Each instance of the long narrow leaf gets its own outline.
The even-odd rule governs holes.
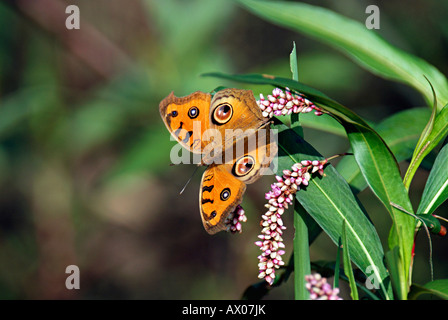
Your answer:
[[[404,181],[408,188],[412,178],[423,160],[440,142],[444,138],[448,132],[448,104],[439,112],[441,113],[436,114],[434,108],[431,117],[420,138],[412,159],[407,171]]]
[[[345,275],[348,277],[351,290],[351,296],[353,300],[359,300],[358,292],[356,284],[352,267],[351,268],[350,250],[346,229],[346,221],[343,222],[342,231],[342,244],[344,271]]]
[[[342,248],[342,244],[341,239],[339,239],[338,246],[334,267],[334,278],[333,287],[335,288],[339,288],[340,267],[340,259]]]
[[[415,145],[426,123],[426,119],[430,116],[431,111],[427,108],[416,108],[412,109],[406,110],[397,113],[387,118],[377,125],[374,128],[387,144],[398,162],[400,162],[411,159]],[[367,183],[363,177],[361,172],[353,157],[343,157],[337,166],[337,169],[350,185],[352,189],[358,192],[362,191],[367,187]]]
[[[448,144],[442,148],[437,157],[429,176],[423,192],[421,201],[417,210],[417,214],[431,214],[444,202],[448,199]]]
[[[395,164],[393,156],[380,137],[371,131],[367,131],[362,127],[346,123],[344,125],[347,131],[355,157],[364,177],[372,190],[384,204],[392,216],[393,224],[389,237],[389,248],[399,247],[403,265],[403,270],[404,278],[408,281],[408,273],[411,261],[411,253],[413,242],[413,235],[415,223],[413,218],[397,209],[393,204],[398,204],[409,212],[413,211],[407,192],[401,178],[399,170]]]
[[[433,86],[429,82],[433,95],[433,105],[431,115],[418,141],[411,160],[407,171],[403,180],[405,185],[408,190],[413,177],[424,157],[430,150],[428,150],[431,146],[431,142],[429,138],[432,133],[437,113],[437,104],[436,95]]]
[[[407,292],[406,285],[406,281],[404,275],[401,271],[403,268],[402,264],[402,260],[400,257],[400,250],[398,246],[396,246],[389,251],[385,253],[386,262],[388,269],[390,273],[390,279],[395,295],[397,299],[404,300],[407,298],[406,293]]]
[[[307,35],[339,49],[359,64],[375,74],[390,79],[408,84],[422,93],[428,102],[432,101],[432,92],[428,86],[425,77],[434,85],[440,107],[445,105],[448,101],[448,81],[440,71],[425,61],[393,46],[387,42],[372,30],[367,29],[364,24],[343,16],[324,8],[303,3],[294,2],[247,0],[238,0],[241,4],[255,14],[269,21]]]
[[[294,207],[294,225],[295,231],[293,248],[294,246],[294,276],[295,298],[297,300],[307,300],[309,297],[309,293],[306,286],[305,276],[311,274],[310,257],[308,235],[308,230],[305,216],[309,215],[296,199]]]

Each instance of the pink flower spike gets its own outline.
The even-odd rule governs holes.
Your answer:
[[[263,112],[263,116],[269,118],[275,115],[277,116],[290,114],[293,113],[306,113],[314,111],[315,116],[319,116],[323,114],[323,112],[320,108],[316,107],[313,103],[299,94],[292,94],[290,90],[286,88],[284,91],[279,88],[274,88],[272,94],[267,96],[267,99],[260,93],[260,100],[257,100],[257,102]],[[275,112],[279,110],[284,110],[281,112]]]
[[[276,183],[271,184],[271,190],[266,193],[265,197],[268,202],[265,206],[268,210],[262,217],[260,224],[262,228],[261,234],[257,238],[264,240],[255,242],[262,252],[258,257],[259,261],[260,278],[264,278],[268,284],[272,284],[275,278],[275,270],[284,265],[284,261],[280,257],[285,254],[285,246],[282,239],[283,231],[287,228],[283,224],[282,214],[293,202],[295,193],[301,189],[301,186],[307,186],[313,172],[318,172],[323,176],[323,169],[328,160],[323,160],[304,160],[299,163],[295,163],[291,168],[283,171],[283,176],[275,176]]]
[[[323,278],[320,274],[316,273],[314,274],[305,276],[306,283],[305,287],[310,293],[310,300],[343,300],[339,296],[339,289],[334,287],[334,290],[328,282],[326,278]]]

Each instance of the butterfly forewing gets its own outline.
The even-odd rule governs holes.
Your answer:
[[[160,102],[159,107],[160,114],[166,126],[173,137],[185,148],[194,153],[202,153],[208,142],[202,139],[203,134],[209,127],[209,112],[211,99],[211,95],[199,91],[185,97],[177,97],[172,93]]]

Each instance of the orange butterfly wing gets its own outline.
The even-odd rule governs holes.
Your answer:
[[[183,146],[188,150],[194,153],[202,153],[203,148],[209,143],[201,139],[205,130],[209,129],[209,115],[211,99],[211,95],[199,91],[184,97],[177,97],[172,93],[160,102],[159,109],[161,116],[167,128],[173,137]]]
[[[200,211],[204,227],[209,234],[213,234],[226,229],[225,220],[229,215],[242,201],[242,196],[246,189],[246,184],[234,177],[230,171],[228,165],[210,165],[203,174],[199,195]]]

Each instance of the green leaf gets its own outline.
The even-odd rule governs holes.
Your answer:
[[[294,247],[294,276],[295,298],[297,300],[307,300],[309,297],[309,293],[306,286],[305,276],[311,274],[310,258],[308,234],[307,221],[306,217],[308,214],[296,199],[294,205],[294,224],[295,232],[293,245]]]
[[[347,238],[346,225],[346,221],[344,220],[342,228],[342,244],[343,258],[344,272],[347,277],[348,277],[351,290],[351,296],[353,300],[359,300],[358,292],[354,276],[353,270],[351,266],[350,252],[349,243]]]
[[[443,108],[436,116],[436,117],[432,131],[427,140],[430,141],[431,145],[425,150],[425,156],[441,141],[445,138],[448,132],[448,104],[446,104]]]
[[[437,102],[435,93],[432,85],[429,82],[433,95],[433,103],[431,115],[427,124],[423,130],[415,148],[410,164],[407,170],[403,181],[407,190],[409,188],[413,177],[424,157],[428,153],[425,153],[431,143],[428,139],[432,132],[434,125],[435,120],[437,113]]]
[[[213,77],[248,83],[255,84],[268,84],[279,87],[286,87],[293,88],[298,91],[302,93],[306,93],[310,95],[322,97],[327,97],[325,94],[316,89],[294,80],[288,78],[278,77],[273,75],[263,74],[236,74],[232,75],[224,73],[218,72],[209,72],[201,75],[207,77]]]
[[[419,206],[417,210],[417,214],[432,214],[443,202],[447,200],[448,196],[448,144],[441,149],[438,155],[429,175],[427,182],[425,186]]]
[[[296,81],[298,81],[298,69],[297,60],[296,45],[294,41],[293,44],[293,48],[291,53],[290,54],[290,67],[292,75],[292,79]],[[298,114],[291,114],[291,126],[294,127],[300,125],[299,121],[299,117]]]
[[[333,287],[335,288],[339,288],[340,267],[340,259],[342,248],[342,244],[341,239],[339,239],[338,246],[337,255],[336,253],[336,258],[334,266],[334,278]],[[345,223],[344,221],[344,225],[345,227]]]
[[[444,75],[432,65],[421,59],[399,49],[391,45],[373,31],[366,28],[365,24],[340,15],[327,9],[303,3],[293,2],[271,1],[240,0],[238,1],[255,14],[278,25],[300,32],[321,41],[338,49],[371,72],[382,77],[408,84],[421,92],[428,101],[432,101],[432,92],[428,86],[425,77],[434,85],[438,100],[438,105],[443,107],[448,101],[448,82]]]
[[[366,130],[362,127],[355,124],[345,123],[344,126],[347,131],[354,155],[362,173],[372,190],[383,203],[391,215],[393,223],[389,236],[389,248],[399,247],[403,267],[402,272],[407,283],[411,260],[411,256],[413,241],[413,235],[415,223],[413,218],[397,209],[392,203],[399,205],[409,212],[413,212],[411,204],[394,157],[381,138],[375,132]]]
[[[414,152],[412,160],[406,173],[405,180],[406,185],[409,186],[411,180],[416,171],[423,160],[440,142],[448,133],[448,103],[437,115],[435,111],[435,106],[427,125],[422,133],[416,148]]]
[[[399,112],[385,119],[377,125],[374,125],[374,128],[387,144],[398,162],[402,162],[411,158],[413,153],[414,148],[421,133],[431,112],[428,108],[415,108]],[[337,168],[341,175],[345,178],[352,188],[358,192],[362,191],[367,187],[367,183],[363,177],[358,165],[353,157],[344,157],[339,161]]]
[[[385,253],[386,262],[390,275],[390,279],[395,294],[398,299],[402,300],[406,300],[407,284],[404,275],[401,271],[403,268],[403,261],[400,254],[400,250],[398,246],[396,246],[389,251]]]
[[[341,125],[335,119],[330,116],[326,114],[316,117],[314,113],[306,113],[300,115],[300,122],[303,127],[311,128],[343,137],[347,137],[345,131]]]
[[[440,142],[444,138],[448,132],[448,103],[440,112],[439,114],[435,115],[435,112],[433,111],[430,119],[422,134],[418,144],[414,152],[414,154],[408,169],[406,173],[405,180],[406,185],[409,186],[413,176],[417,170],[423,160]]]
[[[390,289],[387,284],[388,273],[383,263],[383,250],[378,236],[375,229],[361,207],[359,205],[346,182],[330,164],[325,169],[326,176],[322,178],[314,177],[306,188],[296,193],[296,198],[305,209],[337,245],[340,236],[343,221],[347,220],[347,238],[350,244],[352,261],[364,272],[368,266],[376,266],[376,277],[380,280],[380,291],[387,300],[392,298]],[[322,159],[322,156],[293,131],[282,124],[278,124],[273,128],[279,130],[279,170],[290,169],[293,164],[303,160]]]
[[[291,53],[290,54],[290,67],[292,75],[292,79],[296,81],[298,81],[298,67],[297,60],[296,45],[294,41],[293,44],[293,49]]]
[[[422,286],[415,284],[412,285],[410,294],[409,295],[409,299],[413,300],[417,299],[420,295],[425,294],[432,294],[437,296],[443,299],[448,300],[448,279],[438,279],[440,280],[435,280],[428,283],[423,286]]]

